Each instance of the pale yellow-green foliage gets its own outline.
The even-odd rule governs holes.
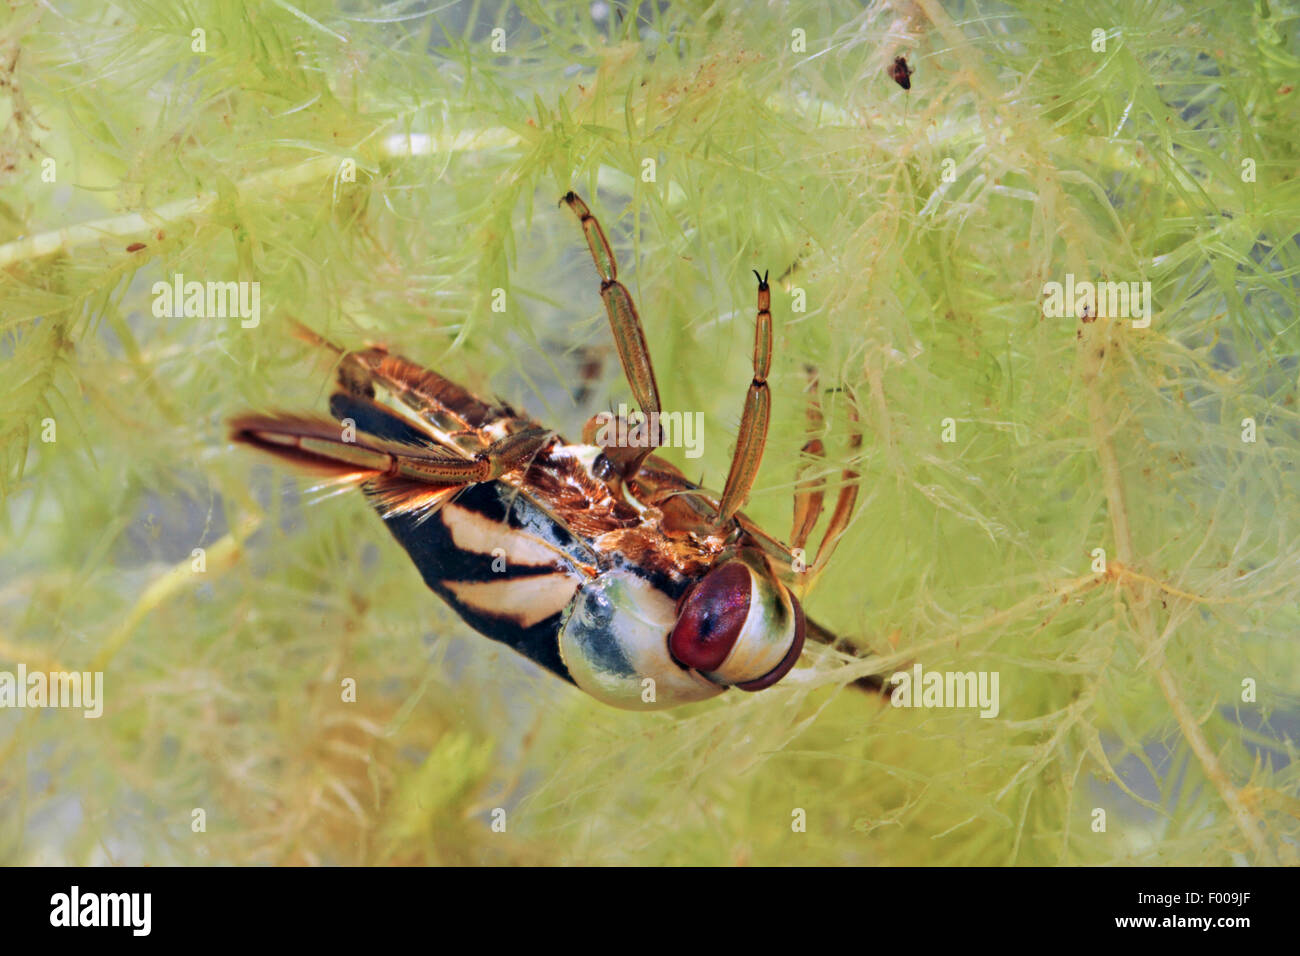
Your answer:
[[[61,709],[0,711],[0,862],[951,864],[1296,862],[1299,581],[1296,393],[1300,362],[1295,3],[1049,3],[899,3],[611,4],[600,21],[587,3],[336,4],[195,2],[10,6],[0,32],[0,669],[102,669],[107,703],[98,721]],[[785,538],[805,425],[807,368],[820,375],[828,457],[810,471],[834,482],[849,464],[862,475],[858,515],[805,607],[871,656],[822,652],[777,688],[659,714],[614,712],[468,630],[437,600],[358,494],[319,498],[308,481],[227,444],[223,420],[250,407],[324,411],[331,361],[290,335],[294,317],[348,348],[378,340],[474,389],[506,398],[575,439],[589,414],[627,399],[581,233],[558,197],[573,187],[603,220],[646,325],[666,409],[705,413],[704,457],[666,456],[715,489],[724,481],[751,363],[755,268],[776,275],[772,433],[747,513]],[[929,670],[999,672],[1001,711],[896,709],[846,686],[852,677],[920,665]],[[1152,283],[1152,325],[1043,315],[1042,285],[1066,277]],[[154,282],[259,281],[261,320],[154,316]],[[917,68],[906,93],[885,74],[898,53]],[[849,448],[853,408],[866,430],[860,454]],[[588,399],[574,400],[582,368],[596,368]]]

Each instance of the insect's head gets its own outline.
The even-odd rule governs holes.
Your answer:
[[[669,651],[676,663],[692,668],[719,686],[734,686],[746,691],[757,691],[775,684],[789,672],[799,658],[805,638],[805,616],[797,599],[776,577],[764,557],[757,552],[745,550],[711,568],[679,602],[677,619],[669,637]]]

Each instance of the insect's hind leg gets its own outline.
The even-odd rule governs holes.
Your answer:
[[[805,621],[805,635],[806,639],[860,658],[869,652],[859,646],[849,639],[840,637],[806,616]],[[888,695],[891,691],[884,674],[872,674],[855,679],[850,686],[870,693]]]
[[[231,439],[254,447],[295,464],[344,481],[361,482],[387,478],[440,487],[457,487],[496,479],[506,472],[525,465],[553,439],[553,433],[537,426],[506,435],[472,458],[457,456],[423,438],[415,444],[369,434],[320,417],[279,414],[263,415],[249,414],[230,420]]]

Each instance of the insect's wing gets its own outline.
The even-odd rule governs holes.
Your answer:
[[[440,446],[468,458],[484,450],[505,434],[535,427],[537,423],[520,415],[507,404],[485,402],[463,387],[431,370],[378,346],[348,352],[295,321],[292,328],[299,338],[336,354],[339,394],[332,399],[331,411],[343,418],[335,406],[341,399],[373,403],[391,417],[366,428],[374,434],[386,434],[395,427],[394,421],[403,423]]]
[[[340,423],[353,422],[357,431],[392,443],[429,448],[436,444],[450,453],[449,457],[463,457],[464,453],[455,445],[450,446],[438,441],[442,436],[434,433],[426,423],[402,418],[388,408],[360,395],[339,392],[330,397],[330,412]],[[432,514],[463,488],[463,484],[439,486],[401,476],[377,475],[361,481],[362,490],[384,520],[397,515],[416,515],[420,521]]]
[[[338,423],[351,422],[359,432],[392,442],[416,446],[426,446],[437,443],[435,436],[418,422],[410,422],[399,417],[386,408],[361,396],[341,393],[335,393],[330,397],[329,404],[330,413]]]

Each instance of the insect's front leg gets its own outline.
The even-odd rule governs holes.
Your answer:
[[[809,578],[815,578],[826,565],[853,517],[858,497],[860,475],[856,467],[856,458],[862,447],[863,437],[855,402],[851,398],[846,404],[851,424],[849,443],[850,458],[842,471],[835,507],[825,533],[819,546],[816,558],[809,569]]]
[[[855,403],[850,395],[846,404],[851,424],[849,440],[850,459],[841,472],[838,494],[831,518],[814,560],[808,562],[803,550],[823,510],[826,483],[823,477],[805,477],[808,462],[801,465],[796,485],[793,526],[790,543],[784,544],[741,516],[740,521],[748,533],[761,540],[769,551],[791,562],[791,566],[804,569],[793,575],[796,588],[802,593],[807,590],[829,561],[841,537],[851,521],[856,508],[860,477],[856,464],[856,457],[863,444],[863,436]],[[821,430],[823,417],[818,396],[818,382],[814,373],[810,382],[810,396],[807,413],[811,436],[803,445],[802,454],[818,460],[825,460],[824,444],[815,433]]]
[[[794,501],[794,511],[790,544],[795,550],[804,548],[823,510],[825,482],[822,478],[808,478],[804,476],[810,465],[807,459],[812,458],[824,463],[825,455],[824,444],[819,436],[824,423],[818,394],[819,382],[816,372],[810,369],[809,398],[807,408],[808,432],[811,436],[805,443],[801,451],[801,460]]]

